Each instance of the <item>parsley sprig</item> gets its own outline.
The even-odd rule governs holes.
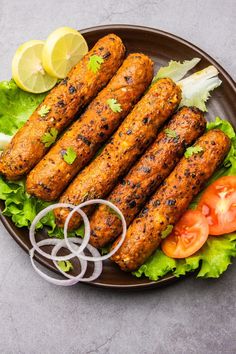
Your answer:
[[[55,141],[57,137],[58,133],[57,129],[53,128],[51,128],[50,131],[44,134],[41,140],[42,142],[43,144],[44,142],[45,147],[50,147]]]
[[[98,73],[96,72],[100,69],[101,65],[104,61],[104,60],[101,56],[95,55],[93,55],[89,58],[88,67],[93,73]]]
[[[42,117],[44,117],[49,113],[51,109],[50,107],[46,105],[42,105],[40,109],[38,110],[38,114]]]
[[[174,139],[178,138],[178,134],[176,133],[177,132],[168,128],[167,127],[164,131],[168,138],[174,138]]]
[[[161,238],[163,239],[167,237],[172,231],[174,226],[170,224],[166,227],[166,229],[161,232]]]
[[[67,260],[65,261],[58,261],[57,263],[60,269],[65,272],[70,272],[68,271],[73,270],[73,266],[71,262]]]
[[[69,147],[63,155],[63,158],[65,162],[71,165],[75,160],[77,156],[77,155],[74,149],[70,147]]]
[[[195,154],[198,154],[204,151],[202,147],[200,146],[196,145],[194,146],[188,147],[185,152],[184,156],[186,157],[184,158],[188,158]]]
[[[107,102],[108,105],[113,112],[117,113],[122,111],[121,104],[119,104],[117,100],[112,98],[110,99],[108,99]]]

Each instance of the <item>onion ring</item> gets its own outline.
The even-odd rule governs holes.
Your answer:
[[[53,256],[41,250],[38,246],[35,237],[35,229],[37,224],[43,216],[44,216],[49,212],[57,208],[63,207],[66,208],[70,208],[74,209],[75,207],[74,205],[66,203],[57,203],[47,207],[38,213],[32,223],[29,230],[30,240],[33,247],[37,252],[46,258],[51,260],[60,261],[64,261],[73,258],[73,256],[72,255],[62,256]],[[77,212],[80,214],[83,219],[85,227],[85,236],[83,240],[83,247],[85,243],[85,246],[83,249],[87,246],[86,242],[88,243],[90,236],[90,226],[89,221],[87,216],[83,211],[78,208],[77,207]],[[73,249],[72,249],[68,247],[71,252],[73,252]],[[70,243],[68,242],[67,246]]]
[[[121,211],[112,203],[108,201],[100,199],[95,199],[84,202],[77,206],[67,203],[58,203],[48,206],[37,214],[30,227],[29,233],[31,242],[33,247],[29,252],[32,265],[35,270],[42,278],[55,285],[68,286],[73,285],[79,282],[87,282],[92,281],[98,278],[102,272],[102,261],[111,257],[120,247],[124,241],[126,235],[127,227],[125,219]],[[87,215],[80,209],[91,204],[100,204],[107,205],[117,213],[121,217],[123,231],[120,240],[114,249],[103,257],[96,248],[89,244],[90,234],[90,224]],[[57,208],[68,208],[72,209],[65,222],[64,229],[64,238],[63,240],[52,238],[36,242],[35,235],[36,226],[40,219],[48,213]],[[35,251],[53,262],[55,266],[67,279],[57,279],[48,275],[39,269],[34,260],[34,255]],[[85,228],[84,238],[68,238],[68,227],[70,219],[77,211],[83,219]],[[81,266],[81,270],[79,274],[75,276],[73,276],[63,271],[56,262],[69,260],[75,257],[78,258]],[[92,274],[86,278],[83,277],[87,269],[87,261],[91,261],[94,262],[94,269]],[[64,256],[57,256],[58,251],[63,247],[68,249],[71,253]],[[51,254],[44,252],[40,247],[47,245],[54,245]],[[87,256],[83,253],[86,247],[93,256]],[[72,245],[76,246],[76,250]],[[80,244],[79,248],[76,244]]]
[[[121,246],[124,241],[126,235],[127,229],[127,227],[125,219],[122,213],[118,207],[117,207],[112,203],[108,201],[100,199],[94,199],[82,203],[74,208],[69,214],[66,219],[64,227],[64,238],[67,246],[70,251],[80,258],[89,261],[93,261],[93,262],[105,260],[109,258],[114,254],[117,252],[117,251]],[[71,246],[69,242],[68,235],[68,228],[69,222],[71,218],[75,212],[80,210],[82,207],[87,206],[92,204],[101,204],[109,206],[112,209],[120,216],[122,223],[123,230],[121,236],[120,240],[114,249],[106,255],[98,257],[92,257],[83,255],[79,255],[81,251],[79,250],[75,252],[75,251]]]
[[[81,261],[81,272],[76,276],[72,278],[74,279],[57,279],[48,275],[42,271],[37,267],[35,262],[33,258],[35,250],[33,247],[30,251],[30,257],[31,263],[34,269],[42,278],[55,285],[65,286],[69,286],[74,285],[79,282],[85,273],[87,268],[87,262],[83,263]],[[60,242],[62,240],[52,239],[41,240],[37,245],[39,246],[50,245],[49,241],[52,241],[51,244],[59,244],[54,241],[58,241]]]
[[[96,262],[94,265],[94,270],[91,276],[87,278],[83,278],[79,281],[88,282],[98,278],[100,275],[102,271],[102,262],[100,261],[101,262]],[[63,247],[66,247],[65,240],[59,240],[60,242],[56,245],[54,247],[51,253],[54,257],[58,251]],[[87,247],[91,254],[95,256],[100,256],[100,254],[98,250],[94,247],[93,246],[88,244]],[[62,274],[66,277],[70,279],[72,279],[75,277],[61,270],[57,262],[55,261],[53,261],[54,264],[61,273]],[[77,243],[81,243],[82,241],[81,239],[75,238],[70,238],[70,242]],[[86,262],[87,264],[87,261],[82,260],[79,262]]]

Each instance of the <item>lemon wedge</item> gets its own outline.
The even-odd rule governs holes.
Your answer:
[[[45,43],[43,51],[43,65],[48,74],[55,77],[60,78],[65,78],[68,73],[73,66],[78,63],[83,56],[88,52],[88,46],[84,38],[77,30],[67,27],[61,27],[56,30],[50,34]]]
[[[44,46],[45,41],[35,40],[30,40],[19,47],[16,52],[13,58],[12,63],[12,75],[14,80],[19,87],[25,91],[36,93],[40,93],[45,92],[51,89],[56,83],[57,79],[47,74],[44,69],[42,65],[42,53]]]

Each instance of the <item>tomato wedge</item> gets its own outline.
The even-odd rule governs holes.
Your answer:
[[[185,213],[174,227],[172,233],[163,240],[162,245],[162,249],[164,253],[168,256],[172,258],[184,258],[188,257],[192,255],[200,249],[206,241],[208,237],[209,233],[209,228],[207,220],[200,211],[194,210],[189,210],[185,212]]]
[[[209,226],[209,234],[215,236],[236,231],[236,176],[224,176],[217,180],[206,189],[201,198],[198,205],[197,209],[207,218]]]

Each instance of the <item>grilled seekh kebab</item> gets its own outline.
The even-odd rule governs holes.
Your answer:
[[[73,177],[88,163],[102,144],[108,139],[136,103],[151,82],[153,75],[153,63],[146,55],[142,54],[133,53],[126,58],[116,74],[107,85],[90,104],[83,115],[71,126],[46,155],[35,167],[28,176],[26,185],[28,193],[47,201],[51,201],[57,199]],[[68,148],[72,148],[76,155],[74,160],[71,164],[64,160],[64,155]],[[113,108],[112,104],[116,105]]]
[[[24,125],[16,134],[9,145],[0,157],[0,173],[4,175],[11,180],[15,180],[20,178],[31,170],[45,154],[49,147],[44,145],[43,138],[46,133],[50,133],[53,127],[59,133],[74,119],[79,110],[89,103],[92,99],[107,83],[116,72],[122,63],[125,55],[125,48],[120,38],[114,34],[110,34],[100,39],[95,45],[69,73],[67,78],[63,80],[53,89],[49,93]],[[99,56],[103,61],[99,70],[95,71],[91,68],[90,61],[94,55]]]
[[[154,140],[160,127],[175,110],[179,105],[181,98],[181,90],[170,78],[162,79],[155,83],[137,104],[132,111],[126,118],[115,133],[100,155],[93,161],[77,176],[64,193],[59,201],[64,202],[68,202],[77,205],[82,202],[89,199],[105,197],[114,187],[119,177],[125,174],[135,161]],[[69,212],[69,209],[55,209],[55,214],[58,225],[62,226]],[[79,225],[81,221],[77,215],[74,215],[69,224],[69,228],[73,229]],[[86,207],[86,212],[88,213],[92,210]]]
[[[193,107],[184,107],[177,112],[159,134],[155,141],[133,167],[120,183],[116,186],[107,199],[116,205],[122,212],[126,220],[127,226],[129,225],[141,209],[150,196],[170,173],[183,155],[186,147],[193,144],[196,139],[205,132],[206,121],[201,111]],[[120,218],[108,207],[101,204],[92,216],[90,221],[91,233],[90,243],[97,248],[102,247],[116,238],[122,232],[122,226]]]
[[[174,225],[185,211],[192,200],[199,192],[205,183],[219,166],[230,149],[230,139],[220,130],[210,130],[197,140],[194,146],[197,147],[197,153],[193,153],[189,158],[183,157],[172,172],[163,183],[163,184],[151,198],[131,224],[128,229],[125,240],[120,249],[113,255],[112,260],[116,262],[123,271],[133,271],[143,264],[148,258],[157,248],[161,241],[162,233],[167,229],[169,225]],[[114,244],[119,241],[119,237]]]

